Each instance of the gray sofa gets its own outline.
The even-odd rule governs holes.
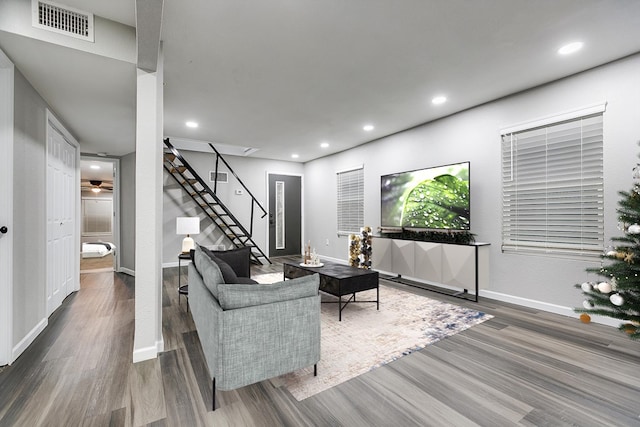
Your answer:
[[[316,365],[320,358],[320,297],[318,293],[319,279],[317,275],[270,284],[247,284],[225,283],[222,272],[227,268],[224,264],[235,264],[222,262],[215,254],[207,253],[197,246],[188,272],[189,298],[191,311],[202,346],[213,385],[213,410],[215,410],[215,389],[231,390],[313,365],[316,374]]]

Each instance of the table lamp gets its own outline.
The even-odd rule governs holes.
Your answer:
[[[176,217],[176,234],[181,235],[186,235],[182,243],[182,253],[189,253],[194,247],[194,240],[189,236],[192,234],[199,234],[200,230],[200,217]]]

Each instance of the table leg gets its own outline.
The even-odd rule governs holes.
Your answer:
[[[339,321],[341,321],[342,301],[341,297],[342,295],[341,290],[340,281],[338,281],[338,285],[339,303]]]

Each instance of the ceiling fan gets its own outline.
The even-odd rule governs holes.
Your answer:
[[[102,191],[109,192],[113,192],[113,182],[105,182],[101,180],[86,180],[82,179],[81,182],[81,189],[87,191],[89,190],[95,193],[99,193]]]

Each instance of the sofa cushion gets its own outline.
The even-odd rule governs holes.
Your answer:
[[[222,251],[213,251],[206,248],[202,247],[203,251],[210,256],[216,257],[227,263],[233,270],[238,277],[250,277],[250,264],[251,260],[250,255],[251,248],[245,247]]]
[[[237,277],[236,282],[234,283],[241,284],[258,284],[258,282],[248,277]]]
[[[317,295],[319,286],[319,274],[301,277],[272,284],[255,284],[251,285],[235,284],[220,284],[217,289],[218,293],[218,300],[223,310],[228,310],[296,299]]]
[[[194,253],[194,263],[201,275],[204,283],[214,297],[217,299],[219,295],[218,288],[220,284],[224,283],[224,279],[221,271],[217,264],[206,254],[204,252],[200,246],[197,246]]]

